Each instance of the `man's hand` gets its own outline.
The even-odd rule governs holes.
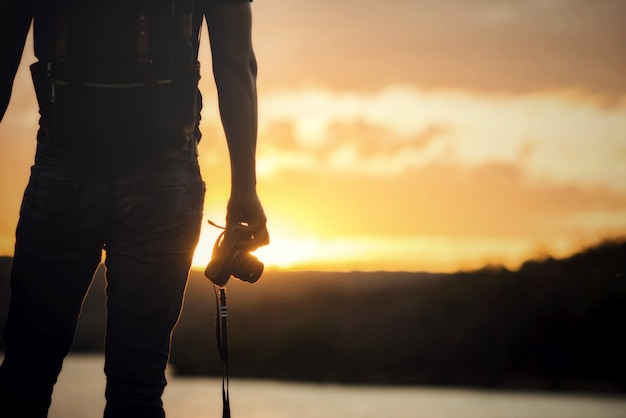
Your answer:
[[[262,246],[269,244],[269,234],[266,225],[267,220],[261,203],[255,191],[246,193],[232,194],[229,200],[227,208],[226,225],[227,228],[231,227],[239,231],[240,237],[237,247],[242,250],[249,251],[253,251]]]

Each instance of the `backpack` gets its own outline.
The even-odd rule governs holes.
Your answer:
[[[144,154],[184,148],[200,140],[199,125],[201,102],[198,86],[200,66],[197,60],[198,35],[201,17],[194,22],[194,0],[64,0],[60,1],[40,0],[45,14],[35,13],[35,34],[37,40],[37,18],[43,19],[39,26],[46,29],[52,36],[50,59],[37,62],[30,67],[40,110],[40,129],[38,139],[81,153],[103,153],[111,156]]]

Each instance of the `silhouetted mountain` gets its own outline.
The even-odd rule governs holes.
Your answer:
[[[626,364],[623,360],[626,344],[621,336],[626,317],[626,241],[604,243],[568,258],[527,261],[517,272],[491,266],[480,270],[447,274],[373,272],[330,273],[308,272],[266,272],[259,282],[252,285],[233,279],[228,283],[229,333],[231,375],[263,378],[343,382],[481,386],[626,391]],[[216,305],[213,286],[200,272],[192,271],[184,309],[174,336],[171,363],[177,373],[189,375],[221,375],[221,364],[217,353],[214,322]],[[104,331],[104,308],[103,275],[100,271],[86,300],[73,351],[101,351]],[[6,278],[0,278],[0,315],[5,312]],[[7,260],[3,258],[0,273],[4,274]]]

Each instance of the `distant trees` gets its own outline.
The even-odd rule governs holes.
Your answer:
[[[626,242],[608,242],[564,260],[547,259],[526,262],[518,272],[496,267],[452,274],[386,273],[269,273],[253,286],[234,281],[228,286],[232,371],[234,375],[286,379],[370,383],[501,386],[566,389],[626,390],[626,362],[622,361],[626,346],[620,330],[626,320]],[[181,374],[220,374],[212,328],[213,303],[207,306],[212,291],[205,278],[194,276],[190,283],[185,310],[175,336],[172,363]]]
[[[236,376],[337,382],[452,385],[626,391],[626,344],[621,336],[626,317],[626,241],[605,243],[563,260],[550,259],[527,261],[517,272],[491,266],[475,271],[446,274],[375,272],[369,273],[267,272],[257,284],[249,285],[232,279],[228,286],[231,374]],[[176,373],[191,375],[221,375],[214,328],[215,306],[212,284],[199,272],[192,272],[183,313],[174,335],[171,362]],[[103,279],[100,271],[86,301],[74,347],[75,351],[99,351],[102,347],[104,328],[104,302]],[[4,276],[6,260],[0,259],[0,320],[4,321],[7,281]]]

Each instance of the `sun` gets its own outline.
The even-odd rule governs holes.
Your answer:
[[[310,240],[291,238],[279,237],[273,239],[270,245],[258,249],[253,254],[269,268],[290,270],[301,266],[314,264],[319,260],[317,257],[318,252],[315,243]]]
[[[313,240],[272,235],[270,244],[261,248],[251,253],[265,264],[266,269],[287,270],[298,268],[300,266],[308,266],[314,264],[319,260],[319,244]],[[202,230],[200,239],[193,258],[192,265],[193,269],[205,269],[211,258],[215,241],[218,238],[220,231],[213,229]]]

